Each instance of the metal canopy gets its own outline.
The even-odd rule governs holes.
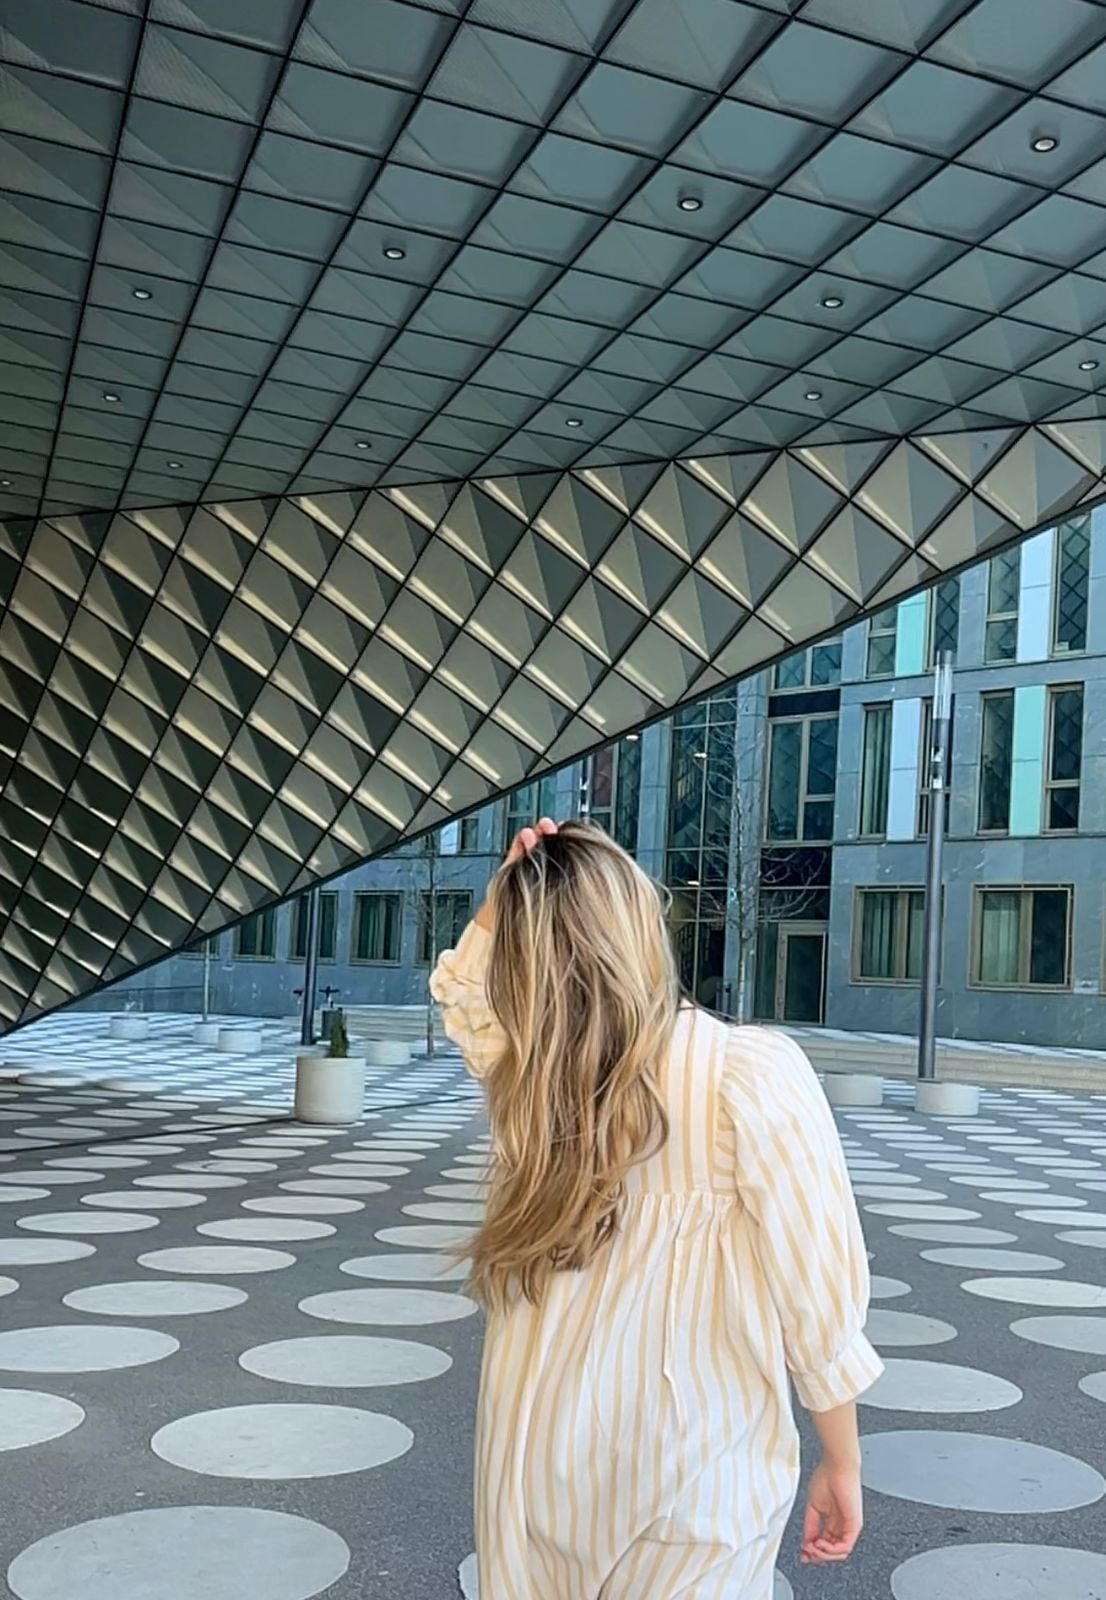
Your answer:
[[[23,1021],[497,794],[1100,496],[1106,425],[1106,6],[1086,0],[758,0],[104,0],[0,0],[0,741],[7,775],[0,793],[0,1024]]]

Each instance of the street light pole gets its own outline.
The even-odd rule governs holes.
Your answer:
[[[306,935],[305,966],[302,996],[301,1044],[307,1048],[315,1043],[314,1019],[316,1010],[320,903],[318,885],[306,891]]]
[[[947,781],[951,720],[953,657],[951,652],[941,651],[935,669],[929,760],[929,831],[927,857],[918,1062],[919,1080],[934,1080],[936,1075],[936,1025],[942,937],[942,864],[947,804]]]

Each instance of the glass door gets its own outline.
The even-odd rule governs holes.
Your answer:
[[[824,1019],[826,928],[820,925],[780,925],[777,965],[775,1020],[794,1023],[821,1023]]]

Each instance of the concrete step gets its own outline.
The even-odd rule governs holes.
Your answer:
[[[997,1049],[959,1045],[937,1047],[938,1078],[988,1087],[1069,1089],[1085,1093],[1106,1094],[1106,1058],[1055,1055],[1045,1051]],[[899,1080],[914,1079],[917,1069],[916,1047],[909,1041],[844,1040],[837,1036],[822,1038],[816,1033],[804,1030],[794,1034],[817,1070],[871,1073]]]

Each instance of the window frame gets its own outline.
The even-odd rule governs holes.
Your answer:
[[[432,960],[441,955],[442,950],[452,948],[456,941],[439,944],[433,956],[430,947],[430,933],[436,929],[437,919],[431,901],[440,901],[455,899],[463,902],[466,908],[459,924],[461,931],[473,918],[475,893],[471,888],[450,886],[446,887],[437,886],[432,890],[427,888],[418,890],[418,930],[414,965],[418,967],[429,967]],[[457,927],[458,923],[454,921],[453,926]]]
[[[1020,615],[1021,547],[1016,545],[1011,549],[990,558],[987,567],[987,586],[983,649],[983,664],[990,666],[1002,666],[1017,663],[1017,629]],[[1016,558],[1014,605],[1013,609],[997,610],[993,607],[994,576],[996,563]],[[1012,655],[993,654],[989,648],[992,626],[1014,623],[1014,650]]]
[[[877,702],[865,703],[863,707],[864,715],[861,736],[861,756],[859,796],[858,838],[866,840],[886,840],[889,817],[892,768],[891,764],[893,731],[893,701],[886,700]],[[866,819],[865,810],[869,754],[869,728],[876,714],[886,718],[887,730],[886,773],[880,805],[882,816],[882,827],[875,829],[865,826]]]
[[[937,624],[941,591],[950,586],[955,586],[956,595],[955,610],[956,621],[955,642],[952,648],[954,664],[959,655],[960,639],[961,606],[962,598],[960,576],[956,575],[942,579],[927,592],[926,645],[926,665],[928,671],[932,671],[936,665],[937,653]]]
[[[356,890],[352,899],[351,914],[349,965],[359,966],[396,967],[402,965],[403,951],[404,896],[403,890],[376,890]],[[397,923],[397,951],[394,957],[361,956],[357,954],[360,908],[368,899],[390,899],[396,901]]]
[[[775,662],[772,671],[772,694],[803,693],[811,689],[837,687],[841,683],[843,635],[836,635]],[[815,681],[814,672],[815,651],[836,649],[838,655],[836,675],[824,680]],[[798,659],[802,661],[802,681],[794,684],[781,684],[780,671],[787,663]]]
[[[1090,581],[1093,528],[1091,512],[1063,519],[1056,526],[1054,543],[1049,644],[1050,659],[1063,659],[1085,656],[1087,652],[1090,617]],[[1084,524],[1087,538],[1086,573],[1087,597],[1083,629],[1083,642],[1077,647],[1062,645],[1058,638],[1065,529],[1073,529],[1076,524]]]
[[[898,629],[898,604],[894,603],[878,612],[869,619],[865,647],[865,679],[870,680],[887,680],[895,677]],[[873,639],[888,639],[892,640],[891,665],[887,670],[874,671],[872,665],[872,647]],[[876,627],[881,618],[890,615],[895,619],[890,626]]]
[[[1075,885],[1059,883],[972,884],[971,940],[969,954],[968,988],[984,992],[1003,993],[1073,993],[1073,977]],[[981,977],[983,925],[983,895],[1016,894],[1023,905],[1019,913],[1018,980],[1012,983],[985,982]],[[1032,901],[1035,894],[1064,892],[1067,902],[1065,927],[1064,980],[1061,984],[1033,983],[1030,979],[1032,952]]]
[[[319,894],[319,919],[317,931],[320,946],[317,958],[320,965],[333,965],[337,963],[338,941],[338,928],[340,909],[340,894],[338,890],[320,889]],[[303,953],[299,953],[297,946],[297,937],[301,930],[301,921],[306,922],[307,906],[307,895],[301,895],[294,900],[291,907],[291,922],[288,939],[288,961],[298,965],[306,962],[306,926],[303,927],[304,947]],[[324,900],[333,905],[332,953],[324,953],[322,946],[322,936],[324,924],[323,909]]]
[[[1042,834],[1054,837],[1072,837],[1078,835],[1081,821],[1086,709],[1085,683],[1068,683],[1048,686],[1043,791]],[[1055,779],[1051,776],[1054,762],[1055,714],[1058,696],[1067,693],[1078,693],[1080,700],[1080,732],[1079,775],[1074,779]],[[1074,791],[1076,795],[1077,820],[1073,827],[1054,827],[1050,826],[1051,796],[1058,791]]]
[[[998,838],[1008,837],[1010,829],[1010,810],[1012,803],[1014,752],[1014,718],[1016,714],[1015,689],[1009,688],[982,693],[980,697],[978,790],[976,800],[976,834],[983,837]],[[1007,780],[1008,788],[1007,811],[1005,825],[984,827],[983,816],[984,769],[984,735],[988,704],[1009,700],[1011,709],[1010,732],[1010,769]]]
[[[771,718],[769,722],[766,757],[764,824],[763,843],[770,845],[830,845],[834,843],[838,768],[840,760],[840,712],[835,711],[822,713],[807,713]],[[777,837],[770,834],[772,778],[775,749],[774,730],[778,727],[796,724],[801,728],[798,792],[796,809],[798,837]],[[810,760],[811,728],[815,722],[832,722],[837,725],[838,744],[834,766],[834,788],[829,794],[811,794],[808,785]],[[805,833],[806,805],[811,802],[829,803],[834,808],[829,836],[824,837],[807,837]]]
[[[234,961],[274,963],[277,959],[277,906],[268,906],[241,920],[234,928],[233,957]],[[243,929],[255,923],[262,927],[267,927],[269,936],[265,942],[269,948],[256,952],[246,953],[241,950],[241,940]]]
[[[850,984],[855,986],[893,988],[899,987],[920,988],[921,972],[917,978],[906,975],[906,960],[909,947],[909,929],[911,897],[921,896],[924,917],[925,886],[910,884],[867,884],[854,887],[850,974]],[[865,976],[861,971],[861,953],[863,941],[863,904],[867,896],[892,894],[896,897],[895,918],[896,957],[902,956],[894,961],[895,975],[888,977]],[[944,892],[942,888],[942,910],[944,906]]]

